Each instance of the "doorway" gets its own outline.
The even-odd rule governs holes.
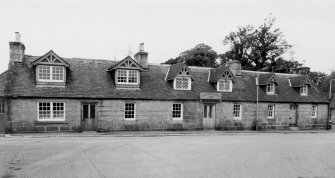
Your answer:
[[[291,104],[290,106],[289,121],[289,127],[296,127],[298,126],[298,122],[297,115],[298,105],[294,104]]]
[[[96,111],[96,103],[82,103],[82,119],[81,127],[83,131],[95,131],[96,129],[97,124]]]
[[[204,103],[203,106],[203,129],[214,129],[215,125],[215,104],[210,104]]]

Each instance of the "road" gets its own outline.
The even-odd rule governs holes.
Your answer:
[[[170,136],[160,137],[63,137],[29,138],[16,137],[8,138],[0,137],[0,176],[5,177],[112,177],[256,177],[335,177],[335,133],[318,133],[314,134],[306,133],[296,133],[292,134],[274,133],[260,134],[254,133],[228,134],[206,135]]]

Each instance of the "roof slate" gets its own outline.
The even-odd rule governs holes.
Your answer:
[[[223,75],[225,71],[228,71],[231,75],[233,81],[235,82],[235,77],[233,73],[229,68],[230,67],[225,66],[221,66],[210,70],[209,82],[218,82],[219,79],[222,78]]]
[[[197,67],[188,67],[193,76],[192,91],[186,91],[174,90],[171,82],[165,80],[169,68],[173,70],[181,69],[179,67],[174,67],[167,65],[148,65],[148,70],[141,73],[140,84],[141,82],[140,90],[116,89],[111,72],[106,71],[117,62],[114,61],[82,59],[73,59],[62,58],[71,65],[67,70],[66,87],[38,87],[35,85],[36,73],[33,66],[29,62],[37,58],[30,56],[24,65],[16,61],[12,88],[10,92],[11,96],[24,97],[79,98],[110,99],[134,99],[157,100],[200,100],[200,92],[217,92],[215,86],[208,82],[209,68]],[[327,99],[322,95],[313,87],[309,90],[309,96],[300,96],[299,91],[289,86],[288,79],[297,75],[283,74],[276,74],[279,84],[276,89],[277,95],[266,95],[266,87],[260,87],[259,94],[259,101],[274,102],[298,102],[321,103],[328,103]],[[255,79],[258,73],[250,71],[242,71],[241,76],[236,77],[236,81],[233,85],[233,92],[228,93],[222,92],[222,101],[256,101],[256,86]]]
[[[293,78],[290,78],[291,86],[294,87],[300,87],[304,85],[308,80],[308,84],[311,85],[311,81],[310,81],[309,77],[304,75],[305,76],[297,76]]]
[[[267,85],[270,81],[273,76],[274,78],[276,83],[278,84],[278,80],[277,79],[276,74],[272,73],[262,73],[260,74],[259,75],[259,85]]]
[[[5,96],[5,89],[6,81],[7,71],[6,71],[1,74],[0,75],[0,97],[3,96]]]

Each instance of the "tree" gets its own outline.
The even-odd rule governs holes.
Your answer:
[[[284,66],[279,66],[279,64],[293,65],[295,62],[285,60],[282,56],[285,52],[292,47],[284,38],[284,36],[280,30],[274,27],[275,18],[270,17],[264,20],[266,21],[257,28],[249,25],[243,27],[239,27],[237,32],[232,32],[223,40],[223,44],[229,46],[230,48],[227,52],[223,54],[222,58],[226,59],[232,59],[239,60],[243,68],[249,70],[258,70],[266,67],[269,71],[272,70],[277,70],[274,68],[284,68]]]
[[[324,80],[328,75],[326,73],[320,72],[310,72],[309,76],[310,78],[317,87],[321,87],[322,83]]]
[[[163,64],[174,64],[180,62],[184,62],[184,60],[186,64],[190,66],[195,66],[210,67],[214,67],[217,65],[215,60],[219,57],[218,56],[216,52],[209,46],[205,44],[202,43],[195,46],[195,47],[189,50],[187,50],[183,52],[177,57],[173,59],[173,58],[170,59],[164,62]]]

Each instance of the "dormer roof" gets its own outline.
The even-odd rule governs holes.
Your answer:
[[[127,56],[127,57],[111,66],[108,70],[109,71],[115,70],[118,69],[131,69],[143,71],[145,70],[142,66],[129,56]]]
[[[236,81],[235,77],[233,73],[230,69],[230,68],[226,66],[222,66],[214,69],[211,69],[210,72],[209,81],[210,83],[217,82],[221,79],[233,80],[231,81],[235,82]]]
[[[35,66],[36,65],[40,64],[53,65],[57,65],[69,67],[70,66],[69,63],[68,63],[63,59],[57,55],[54,51],[51,50],[44,55],[38,58],[31,62],[31,64]]]
[[[279,85],[278,80],[275,74],[276,73],[269,73],[267,74],[260,74],[259,77],[259,85],[266,85],[270,83],[274,83],[278,85],[278,83]]]
[[[307,85],[311,86],[312,82],[308,76],[296,76],[298,77],[291,78],[289,79],[292,87],[302,87],[303,85]]]
[[[191,71],[188,66],[185,63],[181,62],[183,63],[179,63],[171,65],[169,68],[166,78],[167,81],[172,80],[176,77],[179,76],[190,76],[193,81],[193,76]]]

